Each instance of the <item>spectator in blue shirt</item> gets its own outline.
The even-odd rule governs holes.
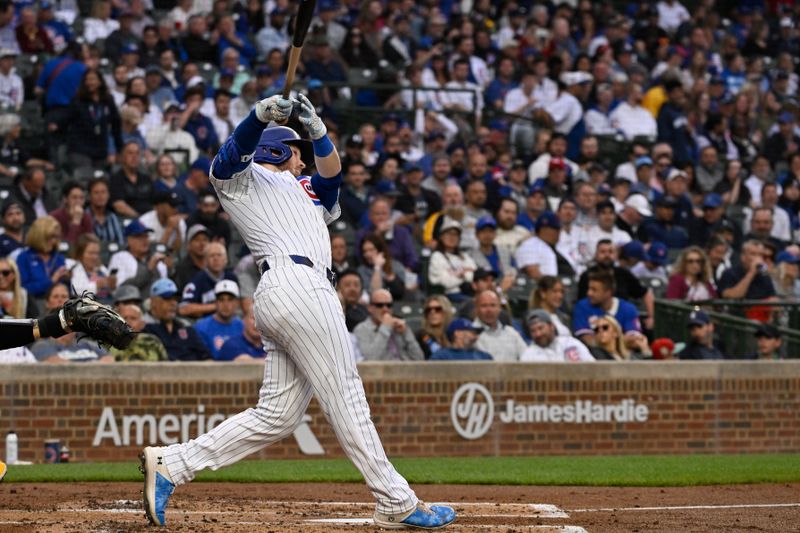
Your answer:
[[[72,42],[62,55],[47,62],[40,74],[36,84],[36,94],[45,94],[45,109],[49,111],[59,108],[68,106],[77,92],[80,83],[87,68],[81,61],[84,53],[82,45]]]
[[[243,318],[244,327],[241,333],[228,339],[219,351],[215,359],[219,361],[236,361],[247,362],[264,358],[266,354],[262,342],[261,336],[256,327],[254,314],[252,308],[246,312]]]
[[[588,346],[594,346],[594,336],[593,323],[599,317],[610,315],[614,317],[620,325],[626,337],[626,346],[638,348],[642,338],[646,344],[646,337],[642,336],[637,307],[629,302],[620,298],[614,297],[615,283],[612,273],[605,270],[590,272],[588,276],[588,288],[586,297],[578,301],[573,312],[573,334]]]
[[[73,36],[69,25],[58,19],[54,15],[52,3],[48,1],[42,1],[39,6],[38,19],[46,31],[56,53],[62,52],[73,39]]]
[[[240,298],[239,285],[233,280],[221,280],[214,286],[214,293],[216,297],[216,310],[213,315],[208,316],[195,323],[195,327],[211,353],[213,359],[219,360],[219,353],[224,344],[230,339],[242,335],[244,325],[241,319],[236,315],[239,308]]]
[[[224,280],[232,280],[238,284],[238,279],[236,275],[226,268],[228,261],[227,252],[224,244],[217,242],[211,242],[205,248],[205,268],[196,274],[184,288],[179,312],[181,316],[197,318],[208,316],[216,311],[216,301],[215,288],[218,282]]]
[[[687,229],[675,222],[675,211],[678,205],[677,201],[673,197],[662,196],[655,200],[655,216],[645,221],[638,233],[639,238],[644,242],[652,242],[656,241],[664,243],[669,249],[683,249],[689,244]]]
[[[220,143],[212,121],[209,117],[201,113],[200,109],[205,98],[205,87],[201,84],[192,87],[187,90],[185,96],[186,107],[189,112],[189,116],[183,128],[192,135],[199,150],[208,154],[215,153]]]
[[[664,84],[668,99],[661,107],[657,118],[658,134],[658,141],[670,144],[673,148],[674,160],[678,166],[695,160],[695,144],[688,120],[684,110],[687,100],[681,81],[677,80],[669,80]]]
[[[66,279],[68,274],[65,264],[65,257],[57,250],[61,237],[61,227],[58,221],[49,215],[35,219],[29,230],[26,240],[27,248],[20,253],[16,260],[20,273],[20,280],[22,285],[33,297],[42,298],[53,284]]]
[[[2,220],[3,232],[0,236],[0,257],[6,257],[14,251],[23,247],[24,236],[25,216],[21,204],[12,198],[8,198],[0,208],[0,219]]]
[[[225,49],[233,47],[240,53],[240,63],[245,66],[250,66],[252,61],[256,58],[257,52],[255,48],[247,36],[236,31],[235,23],[230,15],[224,15],[218,22],[216,31],[219,35],[218,46],[218,51],[220,58],[220,62]]]
[[[486,352],[473,348],[476,342],[479,334],[483,331],[481,327],[475,327],[468,319],[460,318],[453,321],[447,328],[447,336],[451,343],[450,347],[442,348],[438,350],[431,355],[430,360],[492,360],[492,356]]]
[[[160,278],[152,284],[150,289],[151,313],[156,322],[145,326],[143,331],[154,335],[160,339],[166,349],[170,361],[193,361],[209,359],[211,354],[195,329],[180,322],[176,318],[178,303],[178,289],[174,282],[167,278]]]

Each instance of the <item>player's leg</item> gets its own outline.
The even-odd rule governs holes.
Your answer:
[[[153,523],[163,525],[166,502],[175,486],[191,481],[197,472],[207,468],[214,470],[232,464],[253,453],[291,434],[300,423],[310,401],[312,392],[311,386],[284,350],[278,348],[272,343],[265,343],[267,350],[264,381],[260,391],[257,406],[227,419],[208,432],[187,442],[166,447],[147,447],[142,454],[142,468],[145,474],[145,505],[148,516]]]
[[[377,500],[376,521],[381,517],[385,519],[381,524],[396,525],[413,514],[423,524],[444,525],[456,517],[451,509],[439,507],[442,511],[418,507],[419,500],[406,481],[389,462],[371,418],[362,383],[358,374],[352,347],[339,300],[325,279],[312,271],[308,274],[297,268],[277,269],[276,274],[286,279],[269,292],[267,305],[255,307],[262,316],[258,321],[268,329],[267,334],[279,340],[309,380],[324,413],[330,422],[344,451],[364,476],[368,486]]]

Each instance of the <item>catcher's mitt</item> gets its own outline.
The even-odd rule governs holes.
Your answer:
[[[133,340],[136,334],[120,315],[113,309],[96,301],[93,294],[85,292],[82,296],[71,298],[65,303],[59,314],[62,323],[66,330],[84,333],[98,341],[102,345],[108,345],[121,349],[127,348]]]

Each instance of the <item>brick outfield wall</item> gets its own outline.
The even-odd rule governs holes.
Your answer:
[[[599,363],[588,365],[469,363],[365,363],[359,367],[376,425],[390,456],[517,455],[800,452],[800,361],[777,362]],[[12,428],[19,434],[20,460],[43,462],[45,439],[59,439],[70,447],[73,461],[132,461],[138,452],[135,426],[129,431],[130,444],[115,446],[110,436],[94,447],[93,442],[104,408],[112,408],[118,431],[123,434],[123,416],[152,415],[161,421],[166,437],[181,439],[181,424],[185,420],[190,438],[197,435],[197,416],[201,416],[205,425],[213,415],[232,415],[255,404],[263,370],[260,365],[243,365],[142,363],[125,365],[80,365],[0,366],[0,457],[5,458],[4,435]],[[484,385],[494,401],[495,417],[483,436],[469,441],[457,433],[450,416],[455,391],[468,382]],[[590,401],[602,412],[606,405],[623,405],[619,412],[630,419],[646,411],[646,421],[576,423],[560,421],[576,403]],[[329,458],[343,455],[316,402],[311,402],[308,425]],[[486,399],[478,393],[469,407],[467,393],[461,397],[461,426],[486,426]],[[557,421],[504,421],[508,400],[514,400],[525,413],[544,406]],[[296,439],[291,437],[256,454],[260,457],[302,458]],[[144,424],[143,439],[149,441],[149,424]]]

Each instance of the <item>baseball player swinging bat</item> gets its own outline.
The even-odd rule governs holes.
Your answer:
[[[342,309],[335,290],[328,227],[340,214],[338,199],[342,178],[340,159],[323,122],[306,96],[298,94],[299,120],[311,139],[303,140],[295,130],[284,126],[268,126],[271,122],[284,123],[292,113],[293,102],[286,97],[293,80],[297,57],[315,2],[303,0],[301,4],[284,95],[276,95],[257,102],[253,111],[240,123],[212,161],[210,179],[222,205],[256,259],[262,275],[253,297],[255,320],[267,355],[264,379],[257,405],[228,419],[205,434],[185,443],[145,448],[139,458],[145,478],[143,496],[146,515],[152,524],[165,525],[167,503],[176,487],[192,480],[204,468],[215,470],[234,463],[291,434],[300,423],[313,394],[347,455],[360,471],[377,502],[373,520],[378,527],[394,529],[413,528],[434,529],[453,523],[457,513],[449,506],[423,504],[388,459],[371,418]],[[302,173],[313,164],[317,170],[312,177]]]

